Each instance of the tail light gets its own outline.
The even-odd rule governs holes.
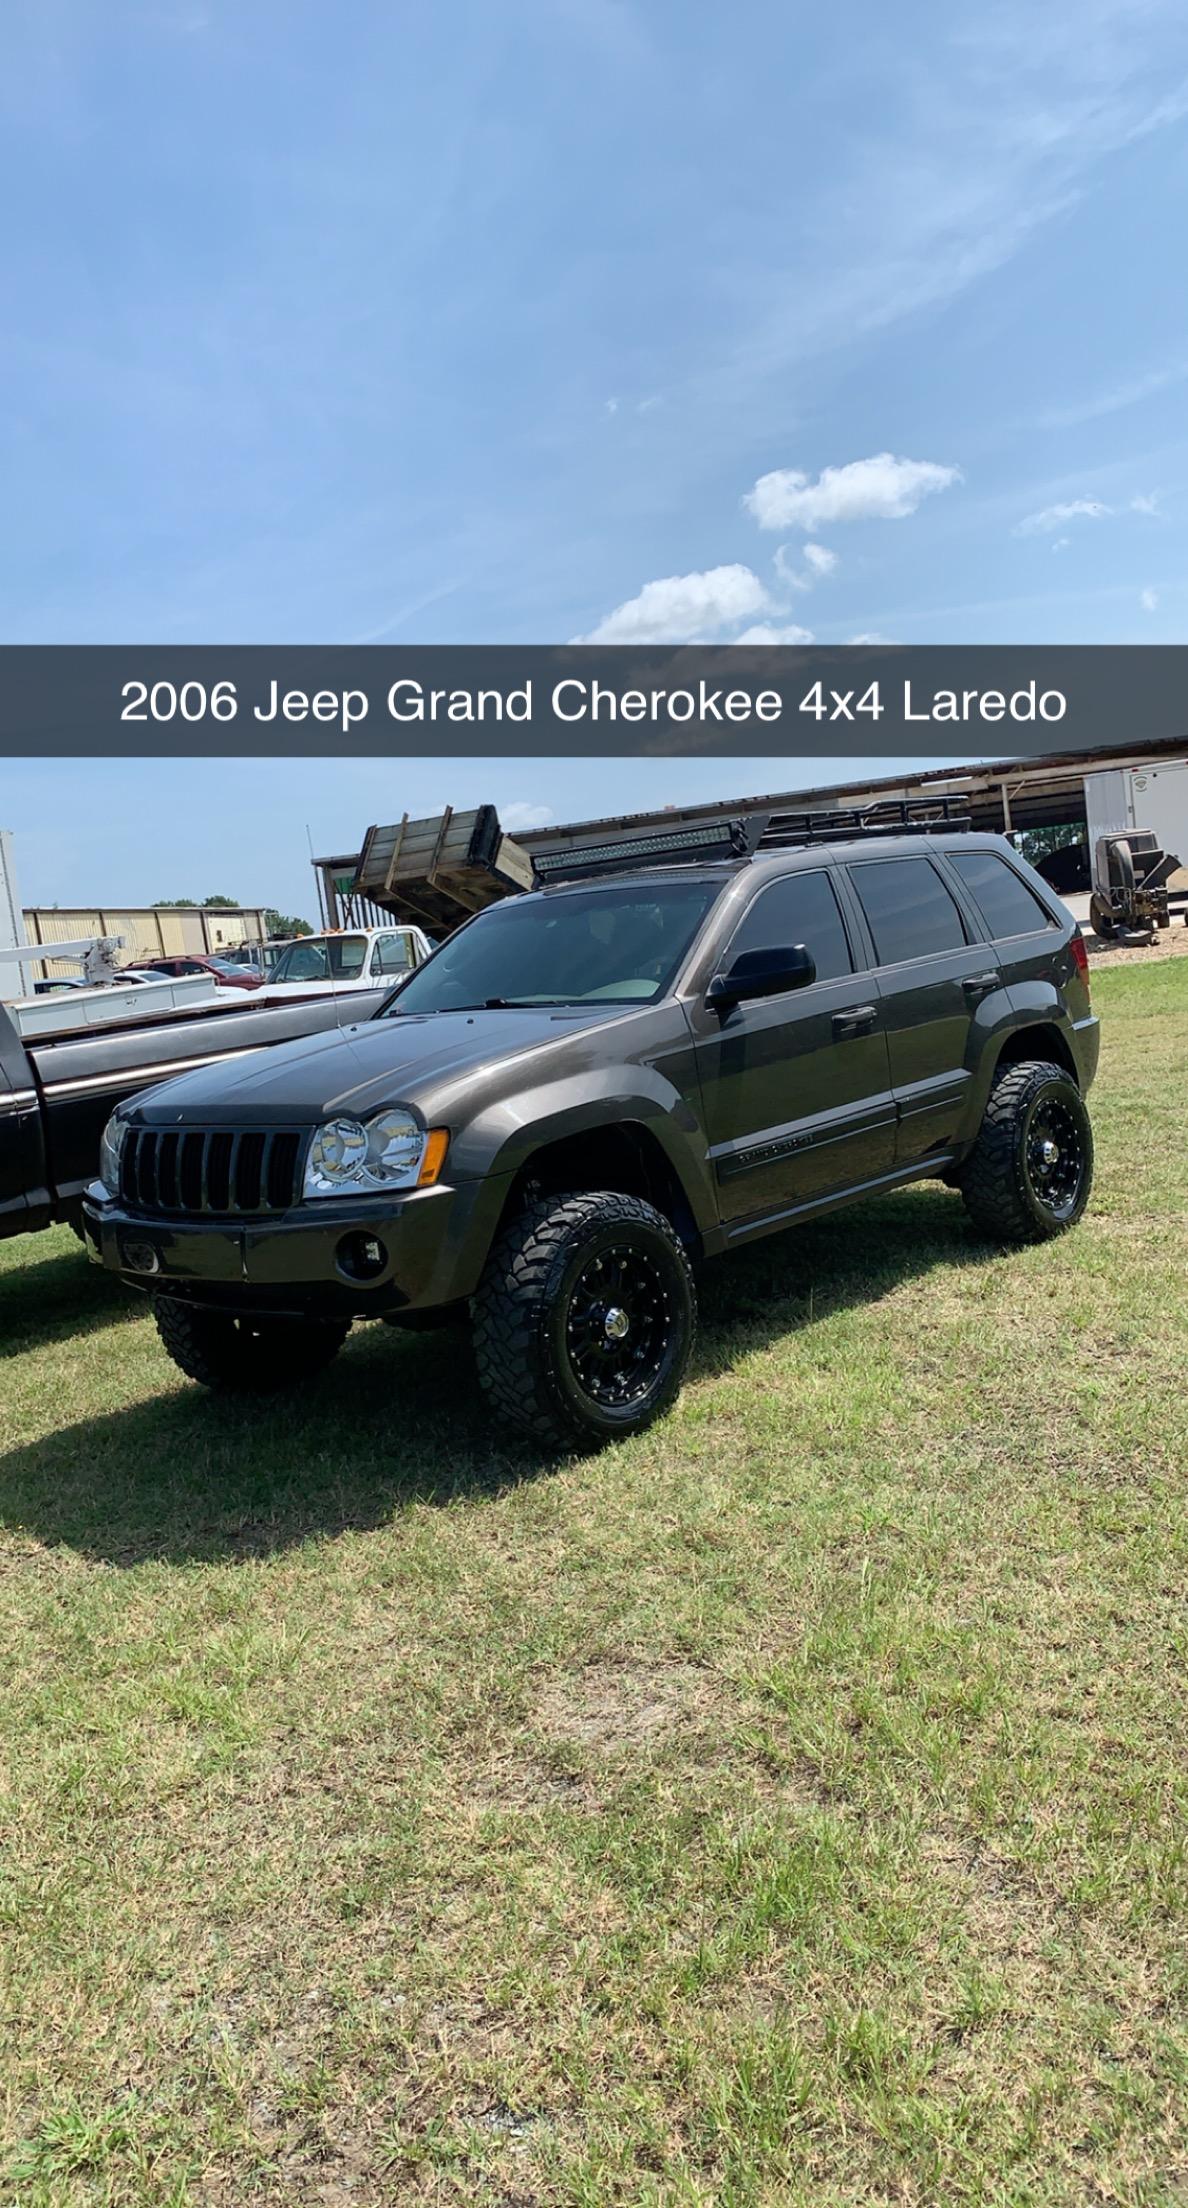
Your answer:
[[[1070,949],[1075,967],[1089,989],[1089,961],[1085,941],[1078,928],[1070,940]]]

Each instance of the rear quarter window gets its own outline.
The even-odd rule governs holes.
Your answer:
[[[1005,859],[993,852],[974,851],[966,853],[949,853],[949,858],[984,919],[991,939],[998,940],[1055,927],[1058,922]]]

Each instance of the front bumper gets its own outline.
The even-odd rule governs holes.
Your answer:
[[[437,1308],[467,1298],[477,1285],[507,1188],[504,1176],[446,1185],[395,1197],[318,1200],[273,1216],[170,1218],[132,1213],[94,1183],[83,1201],[84,1232],[89,1256],[135,1288],[220,1308],[283,1315],[358,1317]],[[371,1279],[359,1280],[348,1270],[348,1237],[371,1236],[381,1245],[384,1260]]]

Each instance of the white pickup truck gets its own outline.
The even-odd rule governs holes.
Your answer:
[[[283,948],[262,989],[252,998],[255,1003],[279,1002],[294,996],[308,996],[323,989],[335,994],[375,989],[386,982],[392,984],[427,959],[434,946],[418,926],[393,924],[379,928],[342,930],[296,938]]]

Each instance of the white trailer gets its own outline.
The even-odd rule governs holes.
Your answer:
[[[1100,835],[1138,830],[1153,832],[1162,850],[1176,854],[1182,865],[1188,866],[1188,757],[1149,767],[1115,768],[1088,774],[1084,777],[1089,851],[1095,853]]]
[[[1188,758],[1140,767],[1128,766],[1094,772],[1084,777],[1089,852],[1092,874],[1090,924],[1098,937],[1136,944],[1148,942],[1181,910],[1188,920]]]

